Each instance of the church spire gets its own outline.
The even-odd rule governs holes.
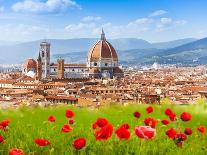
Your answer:
[[[39,51],[39,55],[37,60],[40,61],[41,61],[41,58],[40,53]]]
[[[103,28],[102,27],[101,39],[102,40],[106,41],[104,40],[106,40],[105,35]]]

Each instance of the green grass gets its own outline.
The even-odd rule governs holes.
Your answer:
[[[44,108],[32,108],[32,109],[24,107],[17,110],[0,111],[0,121],[6,118],[12,119],[7,132],[0,130],[0,134],[5,138],[5,142],[0,144],[0,155],[8,154],[9,149],[16,147],[22,149],[25,154],[38,155],[70,155],[75,154],[86,155],[84,154],[93,155],[125,155],[123,154],[132,155],[158,155],[166,154],[179,155],[199,154],[197,155],[207,154],[207,135],[202,135],[196,131],[197,125],[203,125],[207,127],[207,110],[201,105],[181,106],[171,105],[153,106],[154,112],[147,115],[145,109],[148,105],[131,105],[127,106],[116,106],[106,107],[96,110],[81,108],[77,108],[70,106],[64,106]],[[129,141],[124,140],[120,141],[115,134],[107,141],[96,141],[94,137],[94,132],[91,127],[91,124],[99,117],[103,117],[108,119],[115,129],[122,123],[129,123],[130,127],[131,137]],[[149,140],[139,139],[134,133],[134,125],[144,125],[143,120],[147,117],[155,117],[159,122],[156,128],[157,132],[155,139]],[[173,141],[165,135],[165,132],[170,126],[182,131],[186,127],[191,127],[193,130],[193,134],[187,138],[182,148],[178,148]],[[178,116],[184,111],[192,113],[193,119],[188,122],[174,122],[167,126],[161,125],[160,120],[169,118],[163,113],[166,107],[171,107]],[[75,113],[75,123],[73,126],[73,131],[69,133],[62,133],[60,132],[62,125],[68,122],[67,118],[65,116],[65,109],[72,109]],[[71,145],[74,139],[79,137],[85,137],[87,140],[87,144],[85,148],[77,152]],[[34,138],[44,138],[51,141],[51,145],[44,147],[38,147],[34,142]],[[49,115],[53,115],[57,118],[55,123],[50,123],[46,120]],[[141,114],[141,118],[137,120],[133,115],[133,111],[139,111]]]

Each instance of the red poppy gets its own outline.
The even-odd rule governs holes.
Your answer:
[[[148,117],[150,118],[145,118],[144,122],[146,126],[152,126],[150,127],[155,128],[157,123],[157,120],[153,119],[155,118]]]
[[[71,110],[68,109],[68,111],[67,109],[65,114],[67,118],[73,118],[75,115],[75,113]]]
[[[129,129],[130,128],[129,124],[125,123],[126,124],[122,124],[121,127],[122,128]]]
[[[134,117],[139,118],[141,117],[141,114],[140,113],[136,111],[136,112],[133,113]]]
[[[9,151],[9,155],[24,155],[23,151],[21,149],[13,148]]]
[[[78,139],[74,140],[73,145],[74,148],[78,150],[83,149],[81,148],[85,147],[86,143],[86,139],[84,138],[76,138]]]
[[[175,113],[169,108],[168,107],[165,111],[165,113],[168,117],[169,116],[173,114]]]
[[[184,141],[188,138],[187,137],[186,135],[182,133],[177,133],[179,134],[176,134],[174,138],[179,140],[180,141]]]
[[[51,142],[45,139],[36,138],[34,141],[38,146],[43,147],[41,146],[46,146],[51,144]]]
[[[156,129],[152,128],[149,126],[135,126],[135,134],[140,138],[148,139],[152,139],[156,134]]]
[[[51,116],[48,117],[48,121],[51,122],[55,122],[56,121],[55,117],[51,115]]]
[[[4,142],[4,140],[3,136],[0,135],[0,143]]]
[[[203,134],[205,134],[206,130],[205,126],[200,126],[196,129]]]
[[[176,119],[176,115],[177,114],[173,113],[169,115],[169,118],[171,121],[175,121]]]
[[[61,130],[62,132],[67,133],[72,131],[73,130],[68,124],[64,124]]]
[[[10,119],[6,119],[0,122],[0,129],[1,129],[5,130],[11,121]]]
[[[190,128],[185,128],[184,133],[187,135],[191,135],[192,133],[192,129]]]
[[[190,121],[192,119],[192,115],[190,113],[184,112],[183,112],[180,117],[183,121]]]
[[[170,123],[168,120],[162,120],[162,122],[161,120],[162,124],[167,125]]]
[[[103,127],[95,132],[95,136],[97,140],[106,140],[111,137],[111,136],[113,132],[113,126],[111,124],[107,124],[107,125]]]
[[[146,111],[148,114],[153,112],[153,108],[154,107],[150,106],[148,107],[147,107]]]
[[[108,120],[104,118],[98,118],[95,123],[97,126],[101,128],[107,125],[108,124]]]
[[[130,137],[130,132],[128,131],[129,127],[129,125],[128,124],[124,124],[120,126],[115,132],[118,137],[120,140],[124,139],[128,140]]]
[[[166,131],[166,135],[170,138],[173,139],[177,133],[175,129],[173,128],[171,128]]]
[[[184,142],[187,138],[187,136],[186,135],[182,133],[179,133],[175,135],[174,140],[175,144],[179,147],[182,147],[183,143],[183,140]]]
[[[70,119],[69,122],[70,125],[74,124],[74,120],[72,119]]]
[[[96,123],[93,123],[92,126],[93,129],[96,129],[98,127]]]

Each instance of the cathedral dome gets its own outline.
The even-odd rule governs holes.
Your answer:
[[[102,29],[101,39],[96,42],[92,47],[89,52],[88,56],[88,60],[91,62],[92,61],[96,61],[102,59],[111,59],[113,61],[118,61],[118,57],[116,52],[113,46],[107,41],[106,40],[105,35]]]
[[[33,59],[27,59],[25,63],[24,64],[24,68],[27,69],[36,69],[37,65],[37,62]]]

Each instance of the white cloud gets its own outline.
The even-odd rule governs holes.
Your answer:
[[[176,25],[181,26],[186,24],[188,22],[185,20],[179,20],[175,22]]]
[[[25,0],[22,2],[18,2],[16,3],[12,6],[12,10],[15,12],[22,12],[39,13],[58,13],[66,10],[72,7],[79,7],[77,3],[75,1],[71,0],[48,0],[44,2],[37,0]]]
[[[153,21],[153,20],[145,18],[141,18],[134,21],[129,22],[129,23],[121,25],[116,25],[112,23],[105,23],[101,24],[96,22],[86,22],[88,23],[81,22],[77,24],[69,24],[69,25],[65,27],[65,31],[71,35],[75,37],[84,37],[91,36],[96,37],[101,33],[101,29],[104,28],[105,31],[106,29],[107,35],[107,36],[112,37],[128,37],[136,35],[150,30],[150,26]]]
[[[170,18],[161,18],[157,25],[156,26],[156,31],[159,32],[166,30],[167,30],[178,27],[178,26],[182,26],[186,24],[188,22],[185,20],[174,20]]]
[[[167,13],[167,11],[163,10],[157,10],[153,12],[149,15],[149,17],[153,17],[163,15]]]
[[[166,25],[168,25],[172,23],[172,19],[170,18],[161,18],[160,20],[161,24]]]
[[[49,33],[49,29],[45,27],[41,26],[37,26],[31,25],[20,24],[16,25],[7,24],[5,25],[1,25],[0,27],[1,37],[4,37],[0,39],[8,40],[17,39],[23,40],[21,39],[32,40],[37,39],[45,37],[45,35]],[[11,37],[12,35],[12,39]]]
[[[102,19],[101,17],[87,16],[81,19],[83,20],[80,21],[87,22],[91,22],[98,21]]]
[[[149,18],[140,18],[135,21],[137,24],[148,24],[153,22],[153,20]]]
[[[0,13],[3,12],[4,12],[4,7],[2,6],[0,6]]]

